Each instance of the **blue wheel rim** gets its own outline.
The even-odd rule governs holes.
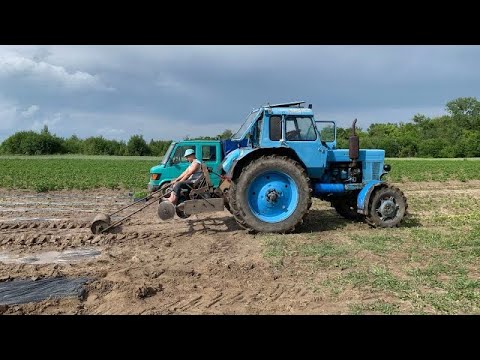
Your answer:
[[[255,216],[262,221],[269,223],[277,223],[286,220],[296,210],[298,203],[298,188],[294,180],[287,174],[275,171],[268,171],[259,175],[252,181],[247,190],[247,196],[250,209]]]

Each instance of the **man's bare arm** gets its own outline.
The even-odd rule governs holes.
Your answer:
[[[197,172],[200,166],[200,164],[198,163],[196,163],[192,166],[188,167],[184,173],[179,179],[178,181],[184,181],[188,179],[193,173]]]
[[[187,172],[189,168],[187,168],[184,172],[175,179],[172,180],[171,183],[175,183],[179,181],[183,181],[180,179],[184,179],[183,178]]]

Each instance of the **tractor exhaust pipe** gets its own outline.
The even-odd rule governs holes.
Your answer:
[[[356,134],[356,125],[357,119],[355,119],[352,124],[352,128],[351,135],[349,138],[349,156],[352,161],[351,165],[349,165],[353,168],[356,167],[358,158],[359,158],[359,138]]]

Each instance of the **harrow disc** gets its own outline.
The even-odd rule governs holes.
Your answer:
[[[111,222],[109,215],[101,213],[97,214],[95,218],[94,218],[90,228],[93,234],[100,234],[102,231],[110,226]]]
[[[159,203],[158,210],[158,216],[159,216],[161,220],[169,220],[174,218],[175,212],[175,207],[171,202],[167,201],[163,201]]]

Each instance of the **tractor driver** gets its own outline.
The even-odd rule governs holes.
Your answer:
[[[176,179],[172,180],[171,185],[173,185],[173,189],[171,194],[168,199],[172,204],[176,204],[180,195],[180,191],[186,187],[188,190],[188,185],[191,185],[196,180],[203,174],[201,167],[201,162],[196,158],[194,149],[187,149],[185,152],[184,157],[191,163],[187,169]]]

